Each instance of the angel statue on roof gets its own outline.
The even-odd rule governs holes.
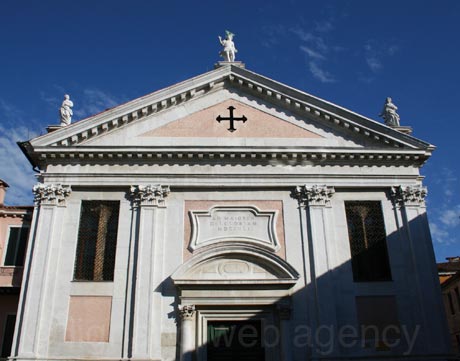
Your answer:
[[[223,39],[219,35],[219,40],[222,46],[223,46],[223,50],[220,52],[220,56],[224,57],[224,61],[230,62],[234,62],[235,60],[235,54],[237,50],[233,41],[233,37],[236,35],[226,29],[226,37],[227,38]]]

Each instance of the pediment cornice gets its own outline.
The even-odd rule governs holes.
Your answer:
[[[94,150],[84,149],[84,144],[90,139],[101,136],[153,115],[225,87],[234,88],[306,118],[314,119],[321,122],[327,126],[372,142],[386,151],[339,151],[329,150],[321,152],[301,150],[289,150],[287,158],[296,158],[298,154],[307,159],[348,159],[358,158],[372,160],[385,158],[386,160],[411,159],[418,164],[423,157],[422,163],[430,156],[433,146],[409,135],[401,133],[385,125],[323,100],[242,68],[228,65],[124,104],[22,144],[23,149],[32,161],[71,157],[96,157],[119,157],[124,154],[135,158],[142,157],[158,158],[169,157],[173,154],[179,158],[193,158],[194,152],[185,152],[176,149],[158,150],[153,149],[136,151],[119,149],[109,151],[105,149]],[[287,157],[281,152],[275,151],[255,153],[250,149],[238,152],[238,157],[256,158],[267,152],[272,157]],[[231,156],[234,151],[230,149],[223,153],[219,151],[217,157]],[[418,151],[416,155],[407,155],[408,150]],[[395,156],[392,151],[400,154]],[[213,157],[212,153],[206,156]]]

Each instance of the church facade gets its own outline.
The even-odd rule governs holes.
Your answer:
[[[221,62],[214,70],[19,144],[34,167],[40,170],[39,183],[34,187],[35,205],[11,359],[15,360],[227,360],[255,360],[448,359],[448,337],[424,201],[426,194],[419,171],[435,147],[408,134],[404,127],[388,126],[248,70],[238,62]]]

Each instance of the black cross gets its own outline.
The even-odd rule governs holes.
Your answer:
[[[239,118],[234,117],[233,112],[235,109],[235,107],[231,106],[230,105],[227,109],[229,110],[230,114],[230,116],[228,117],[222,117],[219,115],[216,119],[219,123],[224,120],[229,120],[230,122],[230,127],[227,129],[231,132],[233,132],[237,129],[234,128],[234,121],[242,121],[243,123],[247,121],[247,119],[244,115],[241,117],[237,117]]]

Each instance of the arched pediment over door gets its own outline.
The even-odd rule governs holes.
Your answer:
[[[182,304],[207,305],[242,304],[272,304],[283,298],[290,296],[290,290],[298,280],[299,275],[295,269],[284,260],[263,248],[253,245],[234,243],[236,244],[227,244],[211,247],[196,254],[179,268],[172,276],[172,280],[179,290]]]

